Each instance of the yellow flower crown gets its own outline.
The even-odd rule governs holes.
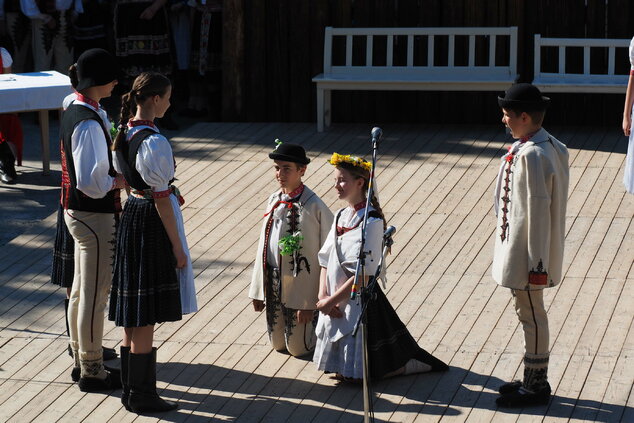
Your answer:
[[[345,155],[339,154],[335,152],[332,156],[328,161],[331,165],[336,166],[342,163],[347,163],[356,166],[360,167],[368,171],[371,171],[372,165],[370,162],[366,161],[359,157],[350,155]]]

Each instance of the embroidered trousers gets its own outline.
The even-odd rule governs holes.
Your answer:
[[[525,353],[524,358],[525,375],[524,380],[525,387],[530,389],[536,384],[540,386],[546,383],[546,376],[549,359],[549,330],[547,313],[544,305],[543,294],[543,290],[512,290],[516,312],[523,328],[524,336]]]
[[[316,343],[316,339],[314,328],[316,321],[317,312],[314,312],[314,318],[310,323],[300,324],[297,321],[297,310],[293,309],[287,308],[281,303],[281,284],[279,270],[274,268],[269,268],[265,276],[267,285],[266,294],[266,309],[267,327],[270,341],[274,350],[281,351],[287,350],[292,355],[297,357],[305,355],[313,351]]]
[[[68,322],[71,348],[78,354],[82,377],[105,377],[102,354],[102,342],[104,322],[104,314],[109,292],[112,282],[112,251],[115,227],[114,214],[66,210],[64,218],[69,231],[75,241],[74,258],[74,275],[68,311]]]
[[[48,28],[41,19],[32,19],[32,43],[34,66],[34,71],[54,70],[66,75],[68,74],[68,69],[74,63],[73,50],[71,42],[71,35],[69,31],[70,22],[69,21],[70,15],[69,11],[62,11],[56,17],[56,27],[53,29]]]

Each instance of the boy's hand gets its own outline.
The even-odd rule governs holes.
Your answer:
[[[252,300],[253,307],[256,312],[260,312],[264,310],[265,306],[265,305],[264,301],[255,299]]]
[[[314,312],[313,310],[298,310],[297,313],[297,317],[298,323],[303,324],[307,324],[311,322],[313,320]]]

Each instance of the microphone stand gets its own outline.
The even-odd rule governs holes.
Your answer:
[[[368,340],[367,335],[367,319],[366,319],[368,303],[376,297],[374,292],[375,287],[383,270],[385,257],[389,250],[393,244],[392,234],[396,231],[392,225],[384,233],[382,254],[374,276],[370,277],[367,287],[363,288],[360,293],[362,304],[361,312],[353,329],[352,336],[356,335],[360,326],[362,330],[363,360],[364,411],[364,422],[374,421],[373,408],[373,404],[371,396],[371,390],[369,374],[368,349],[367,344]],[[385,279],[383,283],[385,288]]]
[[[365,289],[365,252],[366,230],[368,218],[369,208],[373,194],[378,145],[382,134],[382,129],[376,127],[371,130],[372,156],[372,166],[370,171],[370,175],[364,215],[361,227],[361,240],[358,259],[356,264],[355,277],[352,287],[351,294],[351,299],[356,299],[359,286],[361,286],[362,296],[361,294],[362,309],[364,309],[369,299],[364,295]],[[361,326],[363,351],[362,356],[363,380],[364,412],[364,423],[370,423],[370,415],[374,421],[373,415],[368,357],[367,340],[367,328],[365,316],[362,314]],[[353,336],[357,335],[355,330]]]

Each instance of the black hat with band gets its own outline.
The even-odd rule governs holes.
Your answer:
[[[274,160],[287,161],[306,165],[310,163],[310,159],[306,157],[306,153],[303,147],[299,145],[288,143],[278,143],[277,147],[273,152],[269,153],[269,157]]]
[[[106,50],[97,48],[87,50],[81,54],[76,63],[78,82],[76,89],[78,91],[95,86],[104,85],[118,79],[120,70],[115,57]]]
[[[513,85],[505,92],[503,97],[498,96],[498,103],[501,108],[520,111],[539,111],[546,110],[550,103],[550,98],[543,96],[537,87],[528,83],[518,83]]]

